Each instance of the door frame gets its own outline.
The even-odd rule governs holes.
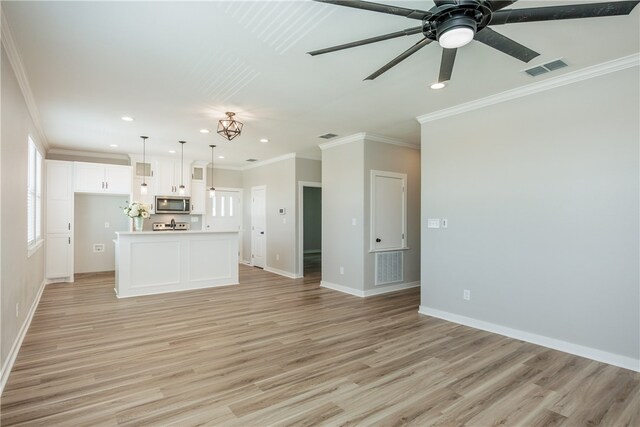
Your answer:
[[[298,251],[297,270],[298,272],[297,277],[304,277],[304,216],[304,187],[309,187],[322,188],[322,182],[298,181]]]
[[[254,225],[253,206],[254,200],[253,196],[254,190],[258,190],[263,189],[264,191],[264,258],[264,265],[262,268],[267,268],[267,250],[268,246],[267,219],[267,185],[260,185],[258,186],[252,186],[250,194],[251,200],[251,208],[250,212],[251,220],[250,239],[251,244],[250,249],[250,255],[249,265],[254,266],[253,256],[254,242]]]

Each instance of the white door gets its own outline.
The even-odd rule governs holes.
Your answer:
[[[207,223],[207,228],[214,231],[241,230],[241,222],[242,218],[241,205],[241,194],[239,190],[216,190],[214,199],[208,198],[210,201],[210,211]]]
[[[405,230],[406,206],[405,189],[406,175],[388,172],[372,171],[371,218],[371,250],[383,250],[398,249],[406,247]]]
[[[252,244],[251,249],[251,259],[252,265],[264,268],[266,260],[266,187],[253,187],[251,196],[252,196],[251,216],[252,220],[251,239]]]

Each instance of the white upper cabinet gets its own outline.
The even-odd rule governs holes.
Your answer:
[[[170,158],[156,158],[157,169],[157,173],[155,177],[156,181],[156,190],[155,194],[160,196],[179,195],[179,187],[182,183],[185,187],[185,196],[190,196],[191,173],[190,162],[185,161],[186,165],[183,168],[179,159],[175,160]],[[181,177],[181,171],[183,172]]]
[[[131,167],[129,166],[94,163],[74,162],[75,192],[88,193],[121,194],[131,194]]]

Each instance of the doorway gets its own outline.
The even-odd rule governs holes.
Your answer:
[[[305,277],[309,276],[321,278],[322,240],[322,194],[321,183],[317,182],[299,182],[299,204],[298,209],[299,215],[298,270],[300,277]]]
[[[241,262],[241,257],[243,245],[243,230],[242,226],[243,210],[243,189],[237,188],[222,188],[218,187],[215,192],[214,197],[208,199],[204,227],[210,231],[219,231],[238,230],[239,236],[239,246],[238,261]]]
[[[265,268],[266,252],[266,186],[251,187],[251,265],[262,268]]]

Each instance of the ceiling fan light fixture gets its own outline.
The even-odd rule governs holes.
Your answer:
[[[438,41],[441,47],[449,49],[459,48],[466,45],[474,39],[475,32],[472,28],[465,26],[459,26],[450,29],[446,31],[439,37]]]
[[[449,49],[461,48],[473,40],[477,29],[477,25],[474,19],[466,16],[458,16],[460,17],[451,18],[439,24],[437,31],[437,36],[439,44],[444,48]]]
[[[236,120],[232,117],[236,114],[232,112],[226,112],[227,118],[219,120],[217,129],[217,133],[230,141],[236,137],[240,135],[244,124]]]

